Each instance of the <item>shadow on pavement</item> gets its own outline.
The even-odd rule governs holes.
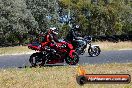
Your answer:
[[[56,67],[60,66],[58,67],[63,66],[68,66],[66,65],[47,65],[43,66],[37,66],[35,67],[29,66],[17,67],[20,68],[35,68],[48,67]]]

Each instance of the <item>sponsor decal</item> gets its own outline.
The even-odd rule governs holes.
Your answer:
[[[91,84],[89,83],[98,83],[96,84],[105,83],[105,84],[108,83],[106,84],[110,83],[114,84],[125,83],[127,84],[131,82],[131,76],[128,74],[86,74],[86,72],[83,68],[82,70],[82,67],[79,67],[78,71],[79,73],[80,74],[76,76],[76,80],[79,85],[82,85],[87,83]]]

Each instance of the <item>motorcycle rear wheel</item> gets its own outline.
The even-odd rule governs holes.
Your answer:
[[[43,62],[42,58],[42,54],[40,53],[34,53],[30,56],[29,61],[32,67],[41,66],[42,66],[44,62]]]
[[[79,55],[75,52],[72,53],[74,58],[72,58],[69,56],[65,59],[66,63],[70,65],[76,65],[79,61]]]
[[[101,51],[100,47],[98,46],[94,46],[94,48],[90,47],[89,46],[88,52],[90,56],[94,57],[99,55]]]

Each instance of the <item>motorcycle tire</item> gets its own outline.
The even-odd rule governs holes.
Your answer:
[[[94,46],[94,48],[90,47],[89,46],[88,52],[91,57],[94,57],[99,55],[101,51],[100,47],[99,46]]]
[[[69,56],[65,59],[66,63],[70,65],[76,65],[79,61],[79,55],[75,52],[72,53],[74,58],[72,58]]]
[[[43,65],[42,54],[40,53],[34,53],[30,56],[29,61],[32,67],[41,66]]]

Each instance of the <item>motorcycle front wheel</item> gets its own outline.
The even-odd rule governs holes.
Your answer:
[[[71,53],[73,54],[73,58],[72,58],[69,56],[65,59],[66,63],[70,65],[76,65],[79,61],[79,55],[75,52]]]
[[[43,65],[42,54],[40,53],[34,53],[30,56],[29,61],[32,67],[41,66]]]
[[[88,52],[90,56],[94,57],[99,55],[101,51],[100,47],[99,46],[95,46],[93,47],[89,47]]]

